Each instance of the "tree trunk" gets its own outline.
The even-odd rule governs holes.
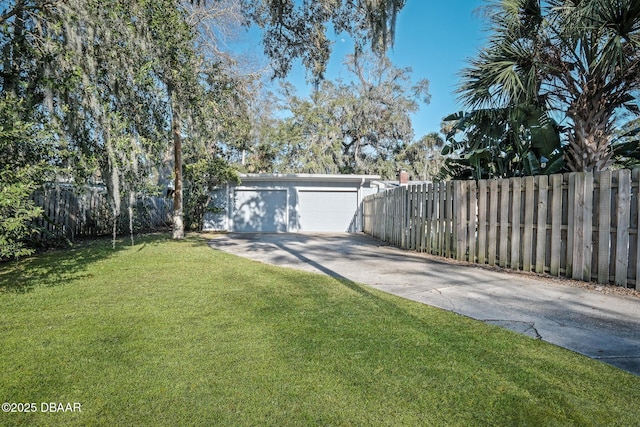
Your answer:
[[[570,170],[577,172],[595,172],[607,169],[610,165],[613,153],[611,147],[611,130],[612,115],[607,107],[606,96],[601,93],[595,93],[591,90],[591,94],[587,93],[580,97],[569,110],[568,114],[573,122],[573,127],[568,136],[568,146],[565,152],[565,159]]]
[[[167,86],[168,96],[171,103],[171,122],[174,150],[174,196],[173,219],[173,239],[184,239],[184,233],[183,195],[182,162],[182,149],[181,122],[173,85],[170,82]]]
[[[183,194],[182,189],[183,185],[182,174],[182,140],[180,130],[180,118],[175,108],[173,108],[172,115],[172,128],[174,148],[174,200],[173,223],[173,239],[183,239],[184,237],[183,199]]]
[[[174,188],[173,197],[173,239],[184,239],[184,211],[182,205],[182,138],[180,122],[180,114],[178,108],[178,103],[175,98],[175,92],[172,83],[167,83],[167,94],[171,103],[171,132],[173,136],[173,172],[174,176],[173,181]]]

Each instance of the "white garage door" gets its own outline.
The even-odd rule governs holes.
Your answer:
[[[298,190],[298,212],[299,230],[306,232],[340,232],[355,231],[355,220],[358,206],[357,191],[320,191]]]
[[[232,217],[233,223],[233,231],[240,232],[283,232],[287,231],[287,194],[286,190],[247,190],[237,189],[234,193],[235,196],[233,213]]]

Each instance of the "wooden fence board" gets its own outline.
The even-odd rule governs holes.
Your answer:
[[[533,249],[534,216],[535,208],[535,177],[525,177],[524,214],[522,261],[522,269],[527,272],[532,271]]]
[[[575,229],[574,223],[575,221],[575,212],[574,214],[576,192],[575,173],[569,173],[567,176],[568,183],[567,198],[567,209],[568,213],[567,222],[567,247],[566,268],[566,274],[568,277],[572,277],[573,271],[573,262],[574,264],[573,253]]]
[[[511,262],[510,267],[516,270],[520,268],[520,253],[521,231],[520,221],[521,211],[521,180],[518,178],[511,178],[512,195],[511,218],[511,227],[512,231],[511,236]]]
[[[455,257],[454,250],[455,252],[454,231],[453,206],[453,182],[447,182],[446,185],[446,229],[446,257],[453,258]]]
[[[478,263],[485,264],[487,255],[487,198],[488,194],[487,189],[487,180],[479,180],[478,183],[478,254],[477,252]]]
[[[589,185],[593,186],[593,178],[584,174],[573,174],[574,187],[572,203],[574,207],[574,226],[569,228],[573,235],[572,278],[579,280],[589,280],[591,272],[590,264],[591,262],[591,255],[590,251],[591,243],[591,200],[593,189],[587,196],[586,191]]]
[[[632,173],[632,180],[635,184],[636,206],[636,213],[635,222],[631,225],[635,228],[636,238],[636,243],[635,258],[631,258],[630,260],[635,263],[634,288],[640,291],[640,169],[635,168]]]
[[[420,248],[420,252],[425,252],[426,242],[426,223],[427,201],[428,194],[427,191],[427,185],[422,183],[421,190],[421,235]]]
[[[404,187],[397,188],[396,195],[395,208],[397,212],[397,217],[394,230],[396,242],[400,245],[401,248],[404,248],[405,238],[404,239],[405,231],[405,213],[404,206],[405,202],[404,195]]]
[[[409,216],[407,186],[401,186],[400,188],[398,201],[399,205],[399,209],[401,213],[400,217],[401,219],[398,231],[402,249],[408,249],[408,237],[409,229],[408,231],[409,222],[408,220]]]
[[[428,185],[423,183],[423,192],[422,196],[423,202],[423,214],[422,233],[421,252],[426,252],[427,243],[428,239],[428,223],[427,223],[429,204],[428,205],[429,199]]]
[[[416,218],[415,222],[416,226],[415,237],[415,250],[419,252],[421,251],[421,247],[423,231],[423,218],[424,218],[422,214],[424,209],[423,206],[423,196],[422,185],[416,186],[416,213],[415,211]]]
[[[536,240],[535,263],[535,271],[538,273],[544,273],[545,269],[547,238],[547,215],[548,181],[548,177],[544,175],[536,177],[538,189],[537,217]]]
[[[469,201],[469,224],[468,228],[469,232],[469,240],[468,247],[469,253],[468,258],[469,262],[476,262],[476,250],[477,240],[476,236],[477,230],[477,200],[476,181],[468,181]]]
[[[497,230],[498,206],[498,181],[494,179],[489,181],[489,209],[488,213],[489,221],[488,244],[488,264],[492,266],[496,265],[497,244],[498,246],[497,237],[498,239]]]
[[[560,264],[562,243],[561,239],[562,219],[562,175],[558,174],[551,176],[552,195],[551,208],[552,212],[551,225],[551,237],[550,270],[550,274],[556,276],[560,275]]]
[[[628,258],[628,263],[627,286],[633,288],[635,287],[637,271],[636,265],[637,253],[637,227],[638,221],[637,198],[638,185],[637,180],[638,176],[636,170],[632,170],[631,173],[630,196],[630,201],[629,205],[630,209],[629,235]]]
[[[442,256],[446,256],[446,251],[445,247],[446,237],[445,232],[446,234],[445,226],[446,228],[446,187],[445,182],[441,182],[439,186],[439,208],[438,217],[439,221],[438,251],[438,255]]]
[[[583,243],[583,247],[579,250],[583,252],[583,267],[582,280],[588,281],[591,280],[593,255],[592,257],[593,247],[593,213],[594,191],[594,178],[593,173],[583,174],[584,180],[584,186],[581,191],[584,193],[584,210],[582,226],[583,234],[584,238]]]
[[[454,181],[454,198],[456,230],[456,259],[460,261],[466,261],[467,244],[467,216],[468,210],[467,201],[467,187],[466,182],[460,181]]]
[[[404,249],[412,249],[413,228],[413,200],[410,199],[414,195],[410,193],[410,189],[415,188],[414,186],[403,186],[404,190],[405,216],[405,233],[403,234],[405,238],[405,242]]]
[[[406,248],[412,250],[416,249],[415,248],[414,244],[415,240],[414,238],[415,234],[415,192],[416,186],[406,186],[407,202],[407,225],[408,229],[407,236],[407,243]]]
[[[599,214],[598,223],[598,246],[597,250],[598,264],[597,282],[602,283],[609,283],[610,249],[611,217],[611,171],[605,171],[598,174],[599,186],[599,195],[598,210]]]
[[[417,186],[413,186],[413,208],[412,212],[413,216],[413,235],[411,245],[412,249],[416,251],[420,249],[420,244],[419,244],[421,224],[420,223],[420,186],[415,185]]]
[[[630,189],[631,179],[629,170],[619,170],[614,172],[618,177],[618,199],[616,205],[617,218],[616,241],[615,275],[614,282],[617,286],[627,286],[627,280],[628,258],[630,201]]]
[[[500,267],[505,268],[507,267],[508,260],[509,228],[510,228],[509,217],[510,181],[507,179],[503,179],[499,181],[500,191],[500,202],[499,213],[500,217],[499,224],[500,229],[499,234],[499,250],[498,254]]]
[[[426,218],[425,241],[426,241],[425,248],[425,252],[432,253],[432,241],[434,233],[432,224],[433,212],[433,196],[434,198],[433,184],[428,182],[427,187],[426,202]]]

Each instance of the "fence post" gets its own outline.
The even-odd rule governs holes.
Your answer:
[[[476,186],[476,180],[466,181],[469,189],[469,216],[468,214],[469,223],[468,227],[469,237],[468,249],[469,253],[468,258],[469,262],[476,263],[477,227],[477,220],[478,204]]]
[[[568,203],[569,207],[568,212],[568,230],[567,237],[568,243],[567,266],[567,277],[575,278],[574,275],[574,266],[579,269],[580,266],[575,266],[577,256],[575,253],[579,245],[577,239],[577,231],[576,229],[579,223],[576,217],[580,212],[576,212],[576,205],[578,196],[577,193],[579,190],[576,182],[578,173],[570,173],[568,183]]]
[[[409,189],[409,213],[410,217],[409,228],[409,242],[408,249],[415,250],[417,249],[416,243],[417,231],[418,218],[417,211],[418,204],[417,189],[417,185],[411,185]]]
[[[445,216],[446,220],[445,225],[446,251],[445,256],[449,258],[453,258],[456,256],[453,254],[454,248],[455,236],[455,232],[453,218],[453,182],[449,181],[450,182],[445,182],[446,198],[445,211]]]
[[[522,244],[523,244],[522,255],[522,270],[528,272],[532,271],[533,253],[533,247],[534,215],[536,206],[535,201],[535,178],[532,176],[528,176],[524,178],[525,185],[524,216],[524,222]]]
[[[635,221],[631,223],[631,227],[635,228],[636,240],[635,257],[631,258],[630,262],[635,262],[635,267],[634,288],[640,291],[640,169],[635,168],[632,172],[632,182],[636,188],[635,194],[636,204],[635,208],[636,212]]]
[[[510,181],[507,179],[502,179],[499,181],[500,187],[500,205],[499,210],[500,216],[499,225],[500,229],[499,234],[499,250],[498,254],[500,267],[505,268],[507,267],[508,259],[509,226],[509,195]]]
[[[426,243],[425,252],[432,254],[433,243],[434,237],[434,229],[435,229],[433,220],[434,204],[434,196],[435,192],[433,183],[428,183],[426,189],[427,194],[426,195],[426,210],[427,214],[426,219],[426,224],[425,237]]]
[[[589,280],[591,275],[592,223],[593,212],[592,208],[593,200],[593,173],[575,173],[569,183],[574,182],[570,188],[570,196],[573,192],[573,197],[569,199],[569,203],[574,206],[574,225],[568,229],[573,236],[572,268],[571,277],[578,280]]]
[[[445,252],[446,242],[446,211],[445,207],[446,203],[446,187],[445,182],[440,182],[438,188],[438,212],[437,216],[438,220],[438,255],[442,256],[446,256],[446,250]]]
[[[486,241],[487,237],[487,180],[478,180],[478,238],[478,264],[485,264],[486,261],[487,247]]]
[[[408,192],[406,186],[401,186],[398,195],[398,202],[400,205],[400,221],[399,225],[398,230],[400,234],[400,247],[403,249],[407,249],[407,225],[408,221],[407,214],[408,209],[407,208]]]
[[[548,192],[548,177],[544,175],[536,177],[538,185],[537,222],[535,265],[535,271],[538,273],[544,273],[545,269],[547,241],[547,214]]]
[[[428,201],[427,184],[421,184],[421,207],[420,238],[420,251],[425,252],[426,243],[427,235],[426,222],[428,205]]]
[[[631,185],[630,170],[619,170],[614,173],[618,176],[618,198],[616,210],[617,214],[617,228],[615,270],[615,285],[626,287],[627,283],[628,256],[629,234],[630,210],[630,189]]]
[[[598,260],[598,268],[597,281],[600,283],[609,283],[610,262],[611,222],[611,178],[612,176],[611,171],[604,171],[594,175],[598,182],[599,203],[598,204],[598,250],[597,254]]]
[[[467,201],[466,182],[460,181],[454,181],[454,188],[453,197],[454,207],[453,214],[456,232],[456,237],[455,258],[459,261],[466,261],[467,233]]]
[[[495,178],[489,181],[489,212],[488,210],[489,220],[488,245],[488,264],[492,266],[496,265],[496,260],[498,244],[497,240],[498,236],[497,231],[498,205],[498,182]]]
[[[560,275],[561,253],[562,243],[561,239],[562,233],[562,214],[565,207],[562,204],[562,186],[563,178],[562,174],[551,175],[552,194],[551,207],[552,216],[551,229],[551,243],[550,266],[550,274],[557,276]]]
[[[521,231],[520,227],[521,207],[521,178],[510,178],[512,185],[512,191],[511,224],[511,259],[510,268],[517,270],[520,268],[520,249]]]

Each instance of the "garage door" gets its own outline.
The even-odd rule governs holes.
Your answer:
[[[287,194],[286,190],[245,190],[237,189],[234,193],[234,206],[232,218],[233,222],[233,231],[240,232],[283,232],[287,231]]]
[[[355,231],[355,219],[357,212],[358,205],[357,200],[357,192],[353,191],[317,191],[299,190],[298,195],[298,218],[300,231],[319,232],[340,232]]]

